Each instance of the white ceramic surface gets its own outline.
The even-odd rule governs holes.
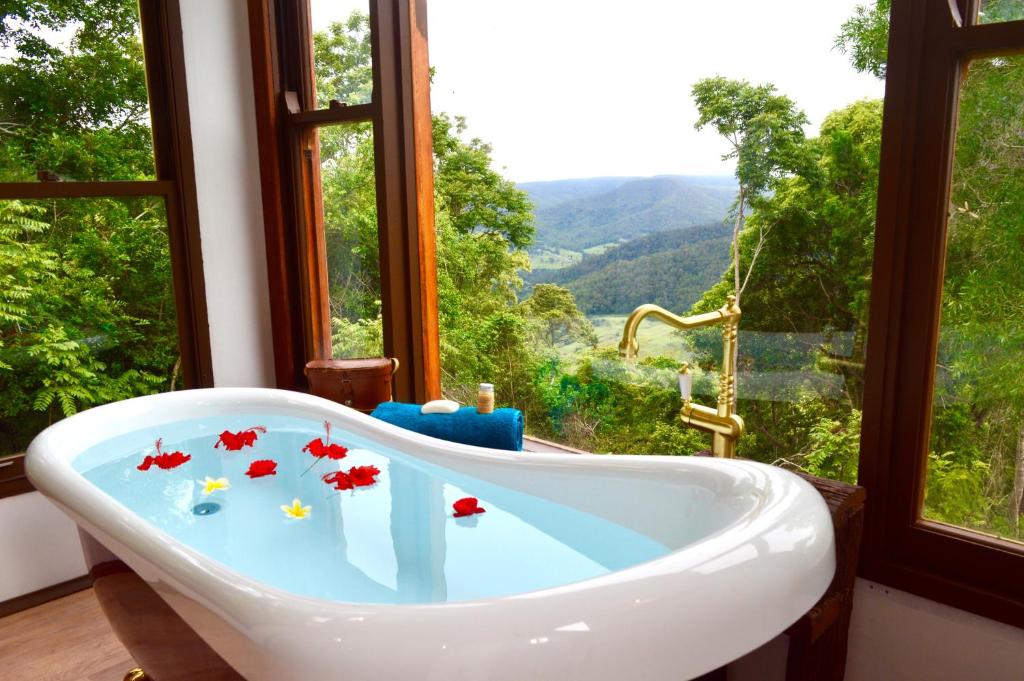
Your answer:
[[[353,680],[522,681],[537,679],[603,681],[689,679],[730,662],[779,634],[818,601],[835,573],[833,536],[829,512],[820,495],[807,482],[783,470],[751,462],[675,457],[516,453],[457,445],[416,435],[328,401],[298,393],[266,389],[226,388],[155,395],[96,408],[59,422],[40,435],[30,446],[26,469],[33,484],[154,587],[177,612],[230,664],[252,681],[333,678]],[[342,428],[448,468],[587,511],[671,545],[679,545],[698,517],[710,531],[662,558],[570,585],[493,599],[418,605],[376,605],[330,602],[296,595],[250,579],[187,547],[122,506],[75,471],[71,462],[82,452],[118,433],[186,419],[242,412],[263,412],[330,420]]]

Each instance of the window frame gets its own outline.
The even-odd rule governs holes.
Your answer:
[[[0,182],[0,200],[147,197],[161,198],[165,205],[183,384],[188,388],[212,387],[214,383],[202,257],[188,99],[185,74],[180,7],[180,0],[139,0],[141,27],[154,149],[155,179],[134,181]],[[34,490],[22,473],[24,453],[2,460],[13,476],[0,487],[0,498]]]
[[[978,0],[893,0],[882,144],[859,479],[868,495],[861,575],[925,597],[1017,626],[1024,626],[1024,546],[979,533],[922,518],[945,261],[947,218],[961,77],[971,59],[1024,52],[1024,21],[989,24],[976,23]]]
[[[440,397],[440,369],[437,310],[432,151],[425,0],[369,0],[373,90],[371,103],[316,108],[311,19],[308,0],[248,0],[265,224],[277,387],[289,389],[308,389],[303,369],[307,361],[332,357],[318,151],[318,126],[371,121],[373,127],[384,343],[384,354],[398,359],[402,368],[394,377],[394,399],[423,402]]]

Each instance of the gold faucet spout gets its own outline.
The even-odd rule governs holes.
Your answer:
[[[651,304],[640,305],[630,314],[626,321],[621,342],[618,347],[620,356],[631,359],[637,356],[639,349],[639,343],[637,337],[637,331],[640,323],[650,315],[677,329],[686,330],[718,325],[733,320],[738,321],[741,314],[733,296],[729,296],[729,302],[721,308],[711,312],[685,317],[674,314],[657,305]]]
[[[685,330],[722,325],[723,354],[719,385],[717,409],[712,409],[686,399],[680,413],[681,420],[686,424],[713,434],[712,443],[713,454],[718,457],[732,458],[735,454],[736,444],[744,429],[743,419],[734,412],[736,384],[735,352],[737,332],[741,313],[734,296],[729,296],[725,305],[716,311],[685,317],[676,315],[657,305],[647,304],[637,307],[627,318],[618,350],[620,355],[628,359],[635,358],[639,351],[637,332],[639,325],[645,318],[652,316],[677,329]]]

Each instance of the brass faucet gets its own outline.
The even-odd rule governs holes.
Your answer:
[[[637,332],[640,321],[649,316],[653,316],[675,328],[683,330],[722,325],[723,355],[719,384],[717,410],[693,403],[689,392],[688,365],[684,364],[680,370],[680,385],[683,401],[680,417],[684,424],[712,433],[712,452],[715,457],[734,458],[737,441],[744,431],[744,423],[741,417],[734,412],[736,389],[736,358],[735,354],[737,333],[741,312],[737,305],[735,296],[730,295],[722,308],[712,312],[686,317],[678,316],[656,305],[647,304],[637,307],[627,319],[618,349],[620,356],[630,359],[636,358],[639,348]]]

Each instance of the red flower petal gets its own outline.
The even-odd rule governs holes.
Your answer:
[[[306,452],[317,458],[321,458],[326,456],[327,452],[322,440],[318,438],[309,442],[301,451]]]
[[[246,446],[252,447],[258,438],[258,432],[262,433],[266,433],[266,428],[262,426],[257,426],[237,432],[223,431],[213,448],[219,448],[222,444],[227,451],[236,451],[241,449]]]
[[[454,517],[463,517],[486,512],[486,510],[478,505],[478,499],[473,497],[465,497],[454,502],[453,506],[454,512]]]
[[[325,452],[327,457],[333,460],[339,460],[346,457],[348,450],[347,448],[337,444],[328,444]]]
[[[169,470],[178,467],[191,459],[191,455],[185,454],[179,451],[167,453],[155,457],[155,462],[158,467],[165,470]]]
[[[249,478],[257,478],[272,475],[276,475],[276,471],[277,463],[272,460],[255,460],[251,462],[246,474]]]
[[[137,469],[141,471],[147,471],[154,463],[159,469],[168,470],[178,467],[191,459],[191,455],[185,454],[179,451],[165,453],[161,451],[162,438],[156,441],[155,446],[157,453],[155,456],[151,455],[147,455]]]
[[[347,490],[351,489],[355,486],[349,475],[341,471],[337,471],[323,476],[322,479],[325,483],[334,485],[336,490]]]
[[[303,449],[302,452],[307,452],[317,458],[327,457],[333,460],[339,460],[346,457],[349,449],[337,444],[326,444],[320,439],[310,441]]]
[[[377,482],[376,477],[381,471],[375,466],[356,466],[349,468],[348,475],[353,485],[358,487],[374,485]]]

